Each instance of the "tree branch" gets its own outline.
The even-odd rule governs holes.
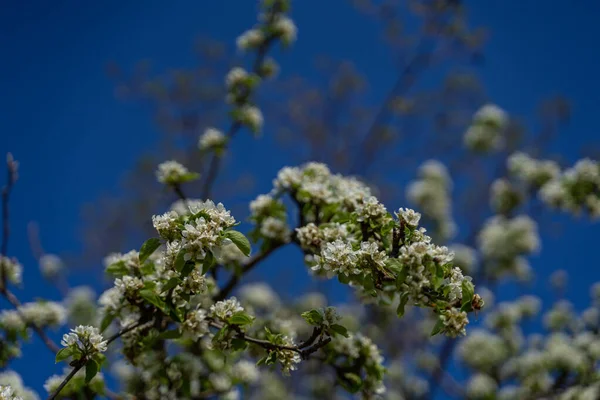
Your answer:
[[[274,344],[269,341],[255,338],[247,335],[246,333],[242,331],[236,326],[232,326],[236,333],[236,338],[241,339],[249,343],[255,344],[267,350],[284,350],[293,351],[299,353],[303,359],[307,359],[309,355],[317,351],[326,345],[331,341],[330,337],[323,338],[314,344],[313,342],[317,339],[312,337],[298,345],[292,346]],[[225,326],[210,320],[210,326],[221,330]],[[306,343],[313,344],[307,347]]]

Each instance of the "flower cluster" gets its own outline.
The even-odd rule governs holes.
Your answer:
[[[499,277],[510,274],[525,278],[530,275],[530,268],[524,256],[531,254],[539,250],[540,246],[540,241],[535,221],[524,215],[509,218],[498,215],[488,219],[480,231],[478,237],[479,249],[483,257],[487,274],[493,277]]]
[[[346,336],[333,341],[332,355],[330,356],[335,359],[336,364],[358,372],[353,376],[346,376],[340,383],[348,388],[352,391],[352,387],[358,384],[362,392],[366,395],[382,395],[385,391],[383,380],[385,369],[383,365],[384,360],[380,353],[379,348],[367,337],[360,334]]]
[[[39,400],[40,398],[37,393],[24,385],[22,377],[17,372],[10,370],[6,370],[0,373],[0,398],[3,399],[5,398],[11,400]]]
[[[156,173],[157,180],[161,183],[168,185],[176,185],[190,181],[198,178],[198,174],[191,172],[185,167],[181,164],[175,161],[169,161],[159,164]]]
[[[83,357],[90,356],[97,353],[104,353],[107,349],[107,342],[102,336],[97,328],[90,326],[84,326],[80,325],[73,329],[72,328],[70,333],[63,335],[61,343],[64,347],[70,349],[71,354],[73,354],[76,359]]]
[[[453,184],[450,176],[445,166],[437,160],[428,160],[420,166],[418,171],[419,179],[409,184],[407,191],[407,197],[410,202],[418,207],[427,221],[433,224],[436,238],[443,241],[453,237],[456,231],[456,225],[452,217],[452,208],[450,192]]]
[[[288,193],[301,210],[304,225],[296,229],[295,239],[305,252],[307,263],[316,274],[323,274],[329,277],[337,276],[342,283],[347,283],[359,289],[365,296],[382,300],[384,296],[399,296],[401,300],[397,313],[402,314],[406,303],[432,308],[440,315],[438,331],[451,335],[462,334],[467,321],[466,312],[480,308],[483,304],[476,299],[470,277],[465,277],[459,268],[452,267],[453,254],[448,248],[435,245],[423,228],[419,228],[420,214],[413,210],[401,208],[394,219],[364,185],[354,179],[332,174],[324,164],[309,163],[300,168],[283,168],[274,182],[274,196]],[[448,181],[444,170],[430,164],[421,171],[423,178],[443,184]]]
[[[523,195],[508,179],[500,178],[493,182],[490,189],[490,203],[492,210],[499,214],[505,215],[509,215],[513,210],[517,209],[523,200]]]
[[[503,147],[504,143],[504,132],[508,123],[508,117],[505,111],[495,105],[488,104],[483,106],[475,113],[471,124],[465,133],[464,138],[465,145],[471,150],[481,152],[487,152],[497,150]]]
[[[215,128],[207,128],[204,132],[200,137],[198,143],[199,149],[205,151],[213,149],[216,150],[223,148],[227,140],[224,134],[219,130]]]
[[[22,277],[22,267],[20,263],[15,259],[0,255],[0,272],[1,276],[9,282],[15,284],[20,284]]]
[[[567,302],[561,301],[545,314],[543,319],[551,332],[545,336],[535,332],[526,337],[520,324],[539,315],[541,307],[539,299],[531,296],[524,296],[511,303],[500,303],[486,318],[487,331],[482,329],[474,331],[459,344],[458,356],[474,373],[467,385],[467,397],[474,399],[486,399],[491,397],[505,399],[553,397],[555,389],[561,386],[566,376],[570,377],[568,387],[556,393],[560,399],[584,399],[597,397],[598,379],[596,373],[597,364],[600,359],[600,338],[597,333],[598,323],[598,305],[594,304],[578,317]]]
[[[600,165],[595,161],[588,159],[581,159],[572,167],[567,169],[559,175],[548,181],[540,188],[539,195],[542,200],[548,205],[574,214],[578,214],[584,211],[594,218],[600,217]]]

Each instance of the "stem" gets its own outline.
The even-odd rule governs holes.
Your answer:
[[[236,337],[245,341],[262,347],[266,350],[282,350],[293,351],[299,353],[303,359],[307,359],[309,355],[317,351],[326,345],[331,341],[331,337],[324,338],[306,348],[306,343],[313,343],[316,337],[313,338],[314,332],[309,339],[298,345],[292,346],[274,344],[266,340],[258,339],[247,335],[236,326],[231,326],[236,332]],[[209,323],[213,328],[221,329],[225,326],[213,321]]]
[[[55,392],[49,396],[48,400],[54,400],[60,392],[74,376],[79,370],[83,367],[84,363],[79,362],[68,375],[59,386]]]
[[[173,187],[173,189],[179,198],[185,202],[187,199],[187,198],[182,189],[180,184],[175,184],[171,186]]]
[[[11,192],[17,177],[17,164],[10,153],[8,153],[6,161],[7,165],[7,183],[2,189],[2,222],[3,228],[2,241],[0,247],[0,255],[5,257],[7,256],[10,233],[9,212],[9,201]],[[6,286],[6,278],[4,266],[0,265],[0,280],[3,288]]]

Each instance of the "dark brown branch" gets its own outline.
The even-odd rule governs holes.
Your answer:
[[[269,341],[255,338],[247,335],[246,333],[242,331],[236,326],[230,326],[236,331],[236,338],[241,339],[249,343],[255,344],[263,348],[268,351],[275,350],[284,350],[293,351],[299,353],[302,359],[307,359],[310,355],[326,345],[331,341],[330,337],[323,338],[317,342],[307,347],[302,347],[310,340],[312,344],[316,338],[312,339],[310,338],[299,345],[291,346],[274,344]],[[225,326],[211,320],[209,325],[217,329],[221,329]]]
[[[9,210],[9,202],[12,189],[17,178],[18,163],[13,158],[11,153],[8,153],[6,158],[7,170],[7,180],[5,185],[2,189],[2,223],[3,227],[2,240],[0,247],[0,255],[7,257],[10,233]],[[3,287],[6,286],[6,280],[5,269],[3,266],[0,270],[0,280]]]

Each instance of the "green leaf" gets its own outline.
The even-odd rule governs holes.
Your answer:
[[[55,358],[55,363],[58,363],[65,360],[73,354],[73,350],[71,347],[67,347],[58,351]]]
[[[232,339],[232,349],[235,351],[240,351],[244,350],[248,347],[248,343],[245,340],[237,338],[233,338],[235,339]]]
[[[345,337],[349,337],[348,331],[346,330],[348,329],[343,326],[338,324],[334,324],[330,327],[332,331]]]
[[[232,325],[242,325],[240,326],[251,324],[253,321],[255,319],[243,311],[239,311],[241,312],[237,312],[230,317],[227,322]]]
[[[165,305],[163,300],[154,292],[150,290],[144,289],[139,291],[139,293],[141,297],[150,303],[161,309],[161,310],[165,308]]]
[[[184,183],[196,180],[200,177],[200,174],[195,172],[190,172],[181,176],[179,180],[177,181],[180,183]]]
[[[186,262],[181,270],[181,278],[185,278],[186,277],[193,271],[195,267],[195,263],[189,261],[187,262]]]
[[[473,299],[474,294],[474,287],[473,283],[465,279],[465,280],[462,281],[461,289],[462,287],[462,306],[464,307],[471,304]]]
[[[405,311],[405,307],[407,303],[409,298],[409,293],[407,292],[403,292],[400,297],[400,301],[396,311],[398,317],[402,317],[404,315]]]
[[[219,342],[225,338],[228,332],[228,327],[226,326],[222,328],[213,336],[212,343],[215,344]]]
[[[340,383],[348,392],[353,393],[357,393],[362,387],[363,383],[361,378],[359,375],[352,373],[345,373],[342,379],[340,379]]]
[[[85,382],[88,383],[91,381],[98,372],[99,368],[99,366],[95,360],[91,359],[87,362],[86,367],[86,371]]]
[[[430,336],[434,336],[441,332],[444,327],[443,321],[439,318],[438,319],[430,334]]]
[[[399,259],[395,258],[388,258],[385,263],[386,268],[390,271],[397,275],[401,274],[403,271],[403,265],[401,261]]]
[[[175,260],[174,267],[175,270],[180,271],[181,271],[186,263],[185,256],[185,249],[184,251],[183,249],[179,251]]]
[[[101,322],[100,331],[101,332],[105,331],[115,318],[115,315],[111,313],[107,313],[103,318]]]
[[[168,280],[162,288],[162,293],[166,292],[173,288],[177,286],[181,281],[179,278],[175,277],[173,277]]]
[[[143,264],[154,252],[159,246],[160,248],[161,243],[159,238],[150,238],[144,242],[140,249],[139,254],[139,260],[140,264]]]
[[[256,366],[259,366],[265,364],[268,357],[268,355],[267,355],[263,357],[257,361]]]
[[[324,318],[322,314],[319,310],[313,309],[312,310],[301,313],[302,318],[303,318],[311,325],[318,326],[322,324],[324,320]]]
[[[181,332],[178,330],[180,329],[172,329],[174,330],[169,330],[161,333],[158,337],[160,339],[176,339],[181,337]]]
[[[225,236],[233,242],[244,255],[249,256],[251,251],[251,247],[250,243],[246,237],[240,232],[233,230],[229,230],[225,232]]]
[[[106,273],[116,277],[120,277],[128,274],[129,270],[126,266],[124,261],[118,261],[118,262],[111,264],[105,269]]]
[[[180,323],[183,322],[183,318],[182,317],[181,312],[179,309],[169,308],[168,311],[169,316],[175,321]]]
[[[101,353],[97,353],[92,356],[92,357],[98,364],[100,368],[101,368],[104,363],[105,363],[107,359],[106,356]]]
[[[271,365],[277,362],[277,352],[273,351],[268,354],[268,355],[265,362],[266,365]]]
[[[212,252],[208,251],[203,261],[202,270],[202,274],[205,275],[216,262],[216,260]]]

